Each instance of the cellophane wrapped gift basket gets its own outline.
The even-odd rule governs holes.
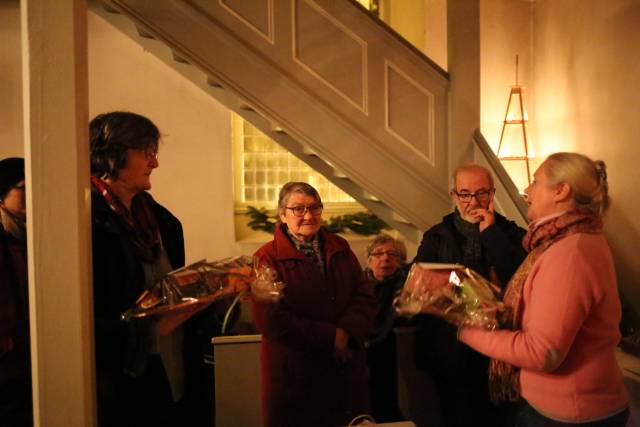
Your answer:
[[[436,315],[458,326],[477,326],[492,330],[498,327],[497,313],[503,310],[503,304],[497,297],[499,293],[499,288],[471,269],[459,264],[415,263],[411,268],[402,290],[395,300],[394,305],[398,314],[409,317],[421,313]]]
[[[129,321],[144,318],[152,318],[156,321],[160,334],[167,334],[198,312],[206,308],[215,301],[227,297],[234,297],[238,299],[244,295],[263,301],[276,301],[280,299],[285,285],[275,280],[275,273],[268,266],[259,264],[257,259],[246,256],[238,256],[211,262],[202,260],[169,273],[158,282],[143,292],[132,307],[122,314],[122,320]]]

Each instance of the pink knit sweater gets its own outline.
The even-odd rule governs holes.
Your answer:
[[[534,407],[549,418],[573,422],[599,419],[614,414],[627,406],[628,397],[615,356],[615,349],[620,337],[618,327],[621,311],[612,256],[604,236],[600,234],[574,234],[559,241],[547,249],[534,264],[523,288],[524,304],[522,330],[492,332],[476,328],[461,328],[459,339],[480,352],[522,368],[520,373],[521,395]]]

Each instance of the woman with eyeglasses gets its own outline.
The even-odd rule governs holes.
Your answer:
[[[186,327],[179,327],[169,335],[160,335],[153,320],[121,321],[121,314],[134,305],[140,294],[170,271],[183,266],[185,259],[182,226],[178,219],[146,192],[151,189],[150,176],[159,165],[157,156],[160,134],[158,128],[146,117],[130,112],[111,112],[99,115],[90,122],[90,137],[92,204],[93,273],[98,423],[99,427],[132,425],[143,426],[180,426],[187,421],[178,419],[180,410],[186,403],[184,398],[192,385],[192,376],[202,376],[202,360]],[[185,366],[189,366],[190,377],[185,374]]]
[[[494,331],[465,327],[459,330],[458,337],[464,343],[492,358],[490,370],[490,385],[494,400],[523,401],[518,410],[516,423],[519,427],[562,426],[624,427],[629,417],[628,397],[616,359],[615,350],[620,338],[619,326],[621,310],[612,255],[603,233],[603,216],[609,205],[608,186],[605,164],[576,153],[557,153],[548,157],[534,174],[534,181],[526,190],[530,225],[522,244],[529,254],[510,280],[503,298],[506,308],[501,322],[503,329]]]
[[[27,265],[26,225],[25,175],[24,162],[23,158],[7,158],[0,161],[0,425],[8,427],[22,427],[33,426],[31,382]]]
[[[289,182],[283,186],[279,194],[278,209],[280,221],[276,226],[274,239],[259,249],[255,254],[261,262],[271,267],[279,280],[285,283],[284,297],[277,303],[254,303],[254,317],[262,336],[261,356],[263,419],[265,427],[300,426],[333,426],[346,425],[359,414],[368,413],[367,369],[364,343],[372,326],[375,313],[375,302],[370,285],[346,240],[322,228],[322,201],[316,189],[305,182]]]
[[[367,266],[365,272],[371,283],[378,303],[378,309],[373,330],[369,335],[366,343],[367,349],[367,359],[370,372],[370,393],[373,418],[379,423],[403,420],[403,416],[398,405],[396,339],[393,329],[396,323],[396,316],[393,307],[393,301],[397,291],[401,289],[406,278],[406,273],[402,267],[406,261],[406,248],[403,242],[385,234],[379,234],[367,245]]]

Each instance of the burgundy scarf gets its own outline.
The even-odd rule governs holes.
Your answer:
[[[94,176],[90,176],[92,185],[104,198],[109,207],[116,213],[124,225],[129,239],[133,245],[139,257],[144,261],[148,263],[154,262],[157,258],[161,245],[161,240],[159,228],[156,218],[151,209],[150,202],[151,197],[147,193],[142,192],[133,197],[131,204],[131,210],[129,211],[115,194],[106,182]]]
[[[583,210],[572,210],[537,226],[530,228],[523,240],[523,247],[529,254],[514,274],[509,283],[503,299],[505,310],[502,314],[500,320],[502,329],[507,329],[515,331],[521,329],[523,288],[531,269],[542,253],[559,240],[576,233],[598,233],[602,232],[603,225],[600,217],[590,212]],[[520,369],[503,361],[492,359],[489,371],[491,400],[496,404],[503,401],[518,401],[520,397],[519,386],[519,373]]]

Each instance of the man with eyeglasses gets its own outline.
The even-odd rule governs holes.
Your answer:
[[[484,167],[473,164],[465,164],[455,170],[453,176],[453,187],[450,194],[455,204],[455,211],[445,216],[442,222],[426,231],[413,262],[461,263],[472,269],[504,288],[526,255],[521,243],[526,231],[493,210],[495,190],[491,173]],[[458,342],[456,327],[437,317],[425,314],[416,317],[416,364],[419,369],[431,371],[440,402],[445,426],[464,426],[477,424],[479,419],[484,425],[500,426],[509,424],[509,409],[497,408],[490,403],[488,391],[488,369],[489,359]]]

